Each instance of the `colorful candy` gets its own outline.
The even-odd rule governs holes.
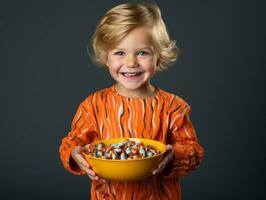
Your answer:
[[[115,160],[129,160],[138,158],[142,158],[151,157],[160,153],[160,151],[152,146],[150,145],[145,145],[144,143],[128,139],[125,139],[117,144],[115,143],[108,145],[108,146],[103,143],[100,143],[96,144],[92,143],[86,146],[85,147],[84,153],[85,153],[91,156],[99,158]]]

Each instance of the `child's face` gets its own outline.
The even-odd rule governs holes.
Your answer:
[[[151,88],[150,81],[155,73],[158,60],[154,51],[154,48],[152,44],[150,33],[150,29],[146,27],[140,27],[131,31],[115,48],[110,50],[108,54],[106,65],[109,69],[110,75],[116,80],[118,88],[126,94],[130,94],[130,92],[134,92],[139,91],[144,92]]]

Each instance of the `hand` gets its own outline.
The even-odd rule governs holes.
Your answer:
[[[153,170],[152,174],[155,175],[161,172],[166,167],[168,163],[170,163],[174,156],[174,151],[172,145],[168,145],[170,144],[166,145],[166,150],[165,155],[163,159],[159,164],[155,170]]]
[[[105,180],[101,178],[98,177],[95,172],[91,169],[89,164],[88,163],[84,158],[82,154],[82,152],[84,149],[84,147],[79,146],[75,146],[72,151],[71,154],[71,156],[74,160],[81,170],[85,171],[87,175],[88,175],[91,180],[100,180],[104,182],[105,182]]]

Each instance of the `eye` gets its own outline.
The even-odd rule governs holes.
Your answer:
[[[149,52],[147,51],[142,51],[138,52],[138,55],[144,56],[145,55],[149,55]]]
[[[116,55],[121,56],[125,54],[123,51],[118,51],[113,54]]]

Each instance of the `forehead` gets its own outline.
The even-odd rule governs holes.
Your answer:
[[[137,47],[148,46],[146,47],[152,46],[152,40],[151,33],[151,29],[146,27],[139,27],[134,29],[130,32],[119,42],[118,43],[115,47],[116,48]]]

